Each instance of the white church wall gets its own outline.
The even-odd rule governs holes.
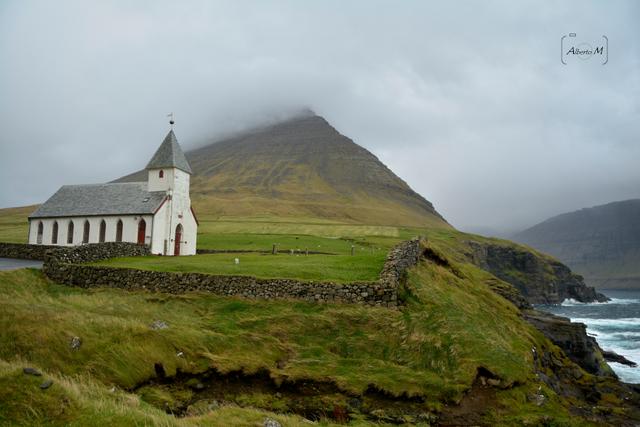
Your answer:
[[[148,169],[148,191],[165,191],[171,189],[173,184],[174,178],[173,168],[157,168],[153,169]],[[164,177],[160,178],[160,174],[161,170],[163,172],[163,176]]]
[[[183,253],[186,255],[196,255],[197,239],[197,229],[198,225],[191,209],[189,209],[184,217],[183,225],[184,233],[184,245],[181,249],[181,253]]]
[[[116,242],[117,222],[122,219],[123,225],[122,241],[127,242],[137,243],[138,231],[138,226],[140,219],[144,219],[146,223],[145,243],[150,244],[152,235],[153,219],[153,215],[122,215],[124,216],[84,217],[76,217],[33,219],[30,219],[29,244],[38,244],[37,239],[38,223],[43,222],[43,234],[41,244],[47,245],[70,246],[75,246],[83,244],[84,230],[85,221],[88,221],[90,225],[88,243],[98,243],[100,235],[100,224],[103,219],[106,225],[105,236],[105,242]],[[53,223],[58,221],[58,239],[56,244],[52,242]],[[68,229],[70,221],[74,223],[73,234],[73,240],[71,244],[68,243]]]
[[[153,223],[151,251],[154,254],[166,254],[165,244],[168,249],[169,243],[167,237],[167,227],[168,209],[169,203],[165,202],[157,211],[153,218]]]

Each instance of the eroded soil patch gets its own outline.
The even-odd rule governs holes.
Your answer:
[[[353,418],[358,418],[397,424],[409,422],[433,422],[436,418],[422,397],[394,396],[371,386],[360,396],[340,389],[334,382],[310,380],[278,381],[273,379],[268,370],[261,370],[254,374],[247,374],[240,371],[234,371],[224,374],[214,369],[198,374],[178,372],[175,377],[166,377],[160,364],[155,365],[157,377],[133,390],[144,400],[178,417],[194,416],[216,409],[221,406],[232,404],[244,407],[253,407],[280,413],[295,413],[310,420],[331,419],[337,422],[346,422]]]

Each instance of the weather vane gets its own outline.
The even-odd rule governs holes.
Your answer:
[[[170,120],[169,122],[171,127],[171,130],[173,130],[173,127],[175,123],[174,117],[174,113],[172,112],[167,115],[168,118],[169,116]]]

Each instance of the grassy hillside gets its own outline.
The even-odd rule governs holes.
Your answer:
[[[514,236],[515,239],[552,255],[568,265],[579,274],[583,275],[589,285],[601,288],[633,288],[640,289],[640,199],[635,199],[607,204],[560,215],[549,219]]]
[[[27,217],[38,207],[36,205],[32,206],[0,209],[0,242],[5,242],[26,243],[28,236],[28,226]]]
[[[355,305],[319,305],[293,301],[244,300],[197,293],[178,296],[106,289],[86,290],[53,284],[34,269],[0,273],[0,419],[37,423],[97,425],[108,415],[114,415],[115,424],[188,425],[255,425],[266,417],[278,419],[286,425],[299,425],[304,417],[327,423],[349,419],[352,425],[403,420],[426,423],[434,416],[447,423],[471,422],[498,425],[553,423],[557,425],[585,425],[569,411],[577,401],[558,395],[535,376],[542,369],[531,350],[548,353],[570,372],[579,372],[587,385],[592,377],[572,363],[521,317],[517,308],[492,290],[513,288],[467,262],[465,242],[470,236],[450,230],[422,230],[439,259],[424,262],[410,272],[403,310],[362,307]],[[354,241],[362,248],[390,242],[417,233],[412,229],[336,228],[324,222],[298,224],[251,222],[247,229],[268,232],[243,235],[236,241],[240,219],[220,226],[211,237],[212,244],[260,247],[277,236],[290,243],[306,239],[338,251],[348,250]],[[589,405],[620,415],[628,411],[620,401],[605,397]],[[485,388],[478,383],[479,372],[496,378],[498,387]],[[27,365],[44,370],[44,377],[30,377],[20,372]],[[325,237],[291,233],[319,226]],[[39,384],[50,377],[55,383],[49,390],[40,390]],[[545,406],[538,406],[530,396],[543,393]],[[80,349],[70,347],[72,337],[81,337]],[[158,319],[166,323],[167,328],[153,328]],[[179,413],[183,418],[175,418],[164,411]],[[340,236],[339,231],[349,231],[350,236]]]
[[[29,389],[38,397],[57,389],[40,391],[35,380],[28,389],[11,379],[25,376],[15,370],[33,364],[56,376],[77,377],[94,382],[106,399],[110,388],[135,391],[147,402],[161,408],[170,407],[176,410],[197,397],[192,389],[184,385],[136,387],[155,377],[154,364],[161,362],[168,376],[175,375],[177,369],[194,374],[206,372],[213,368],[222,374],[238,370],[249,376],[265,368],[276,382],[302,380],[335,383],[336,390],[306,402],[304,412],[331,412],[335,406],[345,406],[349,395],[360,395],[367,406],[385,408],[388,402],[378,403],[375,396],[367,398],[365,392],[372,385],[394,395],[420,395],[427,401],[419,407],[424,412],[442,408],[444,403],[459,401],[473,382],[480,365],[501,377],[505,384],[523,383],[531,379],[532,361],[530,349],[532,345],[540,346],[543,340],[537,332],[519,319],[513,307],[478,284],[460,282],[462,289],[452,293],[449,285],[438,277],[439,286],[424,289],[424,282],[446,273],[424,268],[412,275],[411,283],[416,295],[406,312],[350,306],[333,306],[283,302],[250,301],[193,294],[180,297],[105,290],[87,292],[50,283],[33,270],[1,274],[0,358],[13,367],[6,373],[3,403],[30,399]],[[252,393],[250,381],[242,392],[227,396],[229,403],[272,410],[297,411],[286,398],[264,393]],[[94,410],[79,403],[77,413],[61,414],[68,421],[90,416],[84,412]],[[11,405],[0,410],[6,418],[35,416],[8,412],[24,407],[24,401],[17,408]],[[168,328],[154,331],[150,326],[158,318],[168,323]],[[68,345],[73,336],[82,337],[80,350],[72,350]],[[132,420],[141,415],[131,410]],[[112,400],[123,397],[119,391]]]

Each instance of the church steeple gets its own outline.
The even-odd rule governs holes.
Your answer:
[[[169,132],[145,168],[148,172],[148,191],[168,191],[185,193],[187,198],[189,193],[189,183],[192,170],[182,150],[172,128]]]
[[[173,130],[170,130],[158,149],[147,165],[145,169],[177,168],[189,174],[193,174],[191,168],[178,142]]]

